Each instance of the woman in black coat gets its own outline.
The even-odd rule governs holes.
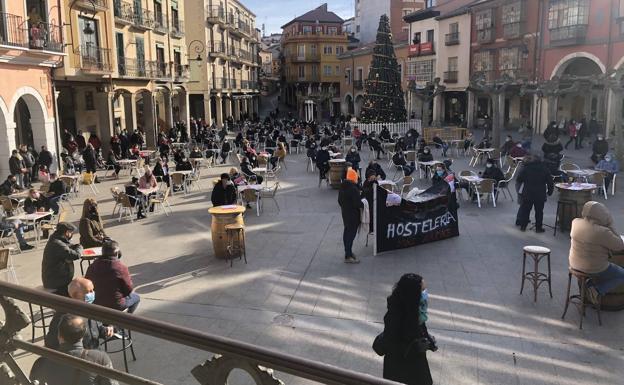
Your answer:
[[[384,318],[384,328],[383,337],[385,350],[383,372],[383,378],[409,385],[429,385],[433,383],[427,359],[426,352],[418,352],[413,341],[428,337],[426,326],[422,319],[421,299],[425,285],[421,276],[414,274],[404,274],[395,286],[392,293],[387,300],[387,312]]]

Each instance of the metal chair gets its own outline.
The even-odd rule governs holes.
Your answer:
[[[162,194],[155,197],[150,198],[148,202],[148,206],[154,206],[154,212],[156,212],[157,208],[161,208],[164,213],[169,216],[167,209],[172,212],[171,206],[170,205],[168,199],[171,189],[168,187]]]
[[[279,182],[276,182],[273,188],[269,190],[261,190],[260,193],[260,205],[261,211],[263,208],[263,203],[268,199],[269,199],[273,200],[275,204],[278,211],[279,213],[280,209],[278,203],[276,199],[276,193],[279,187]]]
[[[414,180],[413,177],[409,176],[404,176],[401,187],[400,193],[401,197],[405,197],[405,195],[410,191]]]
[[[591,183],[592,183],[598,186],[598,188],[602,193],[606,201],[608,199],[608,195],[606,186],[605,181],[605,174],[601,172],[599,172],[591,176]]]
[[[502,191],[506,198],[509,193],[509,197],[513,203],[513,196],[511,190],[509,189],[509,185],[513,179],[515,175],[517,168],[513,168],[513,169],[508,171],[505,175],[505,179],[497,182],[496,195],[496,201],[498,198],[499,192]]]
[[[184,175],[184,174],[174,172],[170,174],[170,181],[172,188],[176,186],[180,186],[183,193],[185,196],[187,193],[186,179]],[[174,188],[171,195],[175,195],[176,191]]]
[[[244,203],[249,204],[249,203],[253,203],[257,206],[256,207],[257,216],[260,216],[260,194],[255,190],[250,188],[246,188],[248,189],[243,190],[241,196],[242,194],[242,199]]]
[[[496,181],[493,179],[483,179],[481,182],[475,185],[475,193],[477,196],[478,207],[481,208],[481,195],[484,194],[486,195],[486,203],[491,195],[492,202],[494,207],[496,207],[495,187]]]
[[[10,283],[11,278],[15,284],[19,284],[17,276],[12,261],[12,257],[9,248],[2,248],[0,251],[0,272],[4,272],[6,276],[6,281]]]
[[[131,201],[129,196],[124,192],[119,192],[119,201],[121,205],[119,209],[119,215],[118,222],[121,222],[121,220],[124,213],[125,217],[130,219],[130,222],[133,222],[134,210],[134,206]]]

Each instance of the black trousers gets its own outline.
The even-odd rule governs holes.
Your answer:
[[[564,148],[567,149],[568,146],[573,142],[574,142],[575,148],[576,149],[580,148],[579,147],[579,145],[578,136],[574,137],[570,137],[570,138],[566,144],[565,144]]]
[[[354,242],[355,236],[356,238],[358,228],[358,224],[346,223],[345,224],[343,235],[343,240],[345,251],[345,258],[351,257],[353,256],[352,247]]]
[[[528,225],[531,209],[535,209],[535,220],[536,228],[541,228],[543,223],[543,212],[545,201],[543,198],[536,199],[528,198],[523,197],[518,210],[516,222],[517,225],[524,226]]]

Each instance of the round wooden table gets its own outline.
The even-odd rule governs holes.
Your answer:
[[[577,209],[575,210],[568,205],[562,206],[559,219],[560,227],[561,231],[566,231],[571,229],[571,223],[574,218],[580,217],[584,204],[592,199],[591,195],[593,190],[594,190],[598,187],[594,184],[584,183],[559,183],[555,185],[559,192],[559,202],[575,202]]]
[[[228,259],[226,225],[231,224],[237,224],[244,225],[243,214],[246,210],[244,206],[236,205],[227,205],[209,208],[208,210],[212,217],[211,230],[213,246],[216,258],[221,259]]]

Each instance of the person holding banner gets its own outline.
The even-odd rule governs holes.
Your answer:
[[[357,185],[358,179],[357,171],[349,167],[346,178],[341,184],[338,197],[338,202],[340,206],[344,225],[343,240],[345,251],[345,262],[350,264],[359,263],[359,260],[353,255],[352,248],[355,237],[356,237],[358,228],[360,224],[360,209],[364,207],[360,197],[360,192]]]

